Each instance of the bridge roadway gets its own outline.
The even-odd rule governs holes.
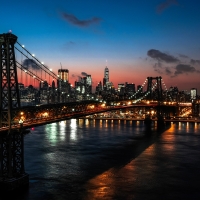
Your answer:
[[[134,108],[144,107],[147,108],[157,108],[158,104],[157,102],[149,102],[145,103],[143,102],[137,103],[133,103],[133,105],[129,99],[129,101],[111,102],[106,104],[101,102],[95,101],[89,101],[73,102],[54,104],[48,104],[36,106],[26,106],[19,108],[13,110],[14,117],[12,122],[11,129],[20,129],[23,125],[23,129],[28,128],[35,126],[38,126],[59,121],[66,120],[73,118],[79,118],[85,116],[114,110]],[[176,103],[172,104],[172,103],[169,104],[163,103],[162,108],[169,111],[169,108],[173,109],[177,106]],[[0,128],[0,132],[8,131],[9,127],[5,125]]]

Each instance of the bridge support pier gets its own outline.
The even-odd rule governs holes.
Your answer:
[[[6,132],[0,135],[0,191],[4,193],[21,191],[27,189],[29,184],[29,176],[26,172],[25,174],[24,165],[24,135],[22,131],[21,131],[16,130],[9,133]]]

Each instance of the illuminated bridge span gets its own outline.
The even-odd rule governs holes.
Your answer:
[[[27,186],[29,182],[29,178],[24,169],[24,154],[23,150],[24,134],[24,129],[32,126],[45,124],[66,119],[79,117],[96,113],[118,109],[122,109],[134,107],[144,107],[148,108],[155,107],[157,111],[157,117],[162,116],[163,112],[167,113],[174,112],[173,109],[177,107],[177,103],[173,103],[167,91],[167,89],[161,77],[148,77],[141,86],[139,90],[127,100],[116,100],[103,102],[97,101],[65,102],[61,97],[60,91],[55,89],[53,83],[63,81],[54,72],[27,50],[24,46],[17,42],[17,37],[11,33],[4,34],[0,34],[0,61],[1,65],[0,70],[0,80],[1,84],[0,91],[0,190],[16,190]],[[52,83],[52,89],[48,94],[44,95],[43,103],[38,105],[30,106],[22,106],[22,101],[28,97],[21,94],[19,90],[20,83],[24,83],[27,85],[38,85],[45,81],[50,85]],[[36,94],[34,98],[38,97],[42,101],[40,94]],[[162,89],[162,85],[164,85],[164,90]],[[53,98],[57,95],[57,99]],[[169,104],[165,102],[171,102]]]
[[[136,103],[133,101],[128,100],[120,101],[111,101],[106,103],[102,103],[97,101],[88,101],[74,102],[66,103],[52,104],[48,104],[37,106],[27,106],[19,108],[13,109],[12,112],[14,117],[11,126],[11,130],[20,129],[23,122],[23,128],[28,128],[34,126],[36,126],[63,120],[74,118],[78,118],[89,115],[110,111],[122,109],[139,108],[144,108],[148,110],[152,109],[157,110],[158,104],[157,102],[153,102],[145,101]],[[161,106],[163,111],[169,115],[171,113],[175,113],[176,111],[175,109],[177,104],[175,101],[174,103],[170,102],[168,103],[164,102]],[[8,131],[10,127],[6,125],[8,124],[3,124],[0,128],[0,133],[4,131]],[[186,105],[181,105],[184,106]]]

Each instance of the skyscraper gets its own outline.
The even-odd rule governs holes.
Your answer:
[[[58,69],[58,77],[60,78],[57,83],[59,91],[62,92],[66,92],[68,93],[70,89],[69,78],[69,70],[67,69]]]
[[[109,82],[109,68],[108,70],[107,65],[105,69],[104,70],[103,86],[105,90],[106,89],[107,91],[107,87]]]
[[[104,78],[107,84],[109,81],[109,68],[108,70],[107,65],[104,71]]]
[[[60,78],[65,82],[69,82],[69,70],[67,69],[58,69],[58,73],[59,77]]]

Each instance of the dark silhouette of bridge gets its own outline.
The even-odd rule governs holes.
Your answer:
[[[79,118],[87,115],[120,109],[128,109],[136,107],[143,107],[147,109],[156,108],[157,114],[158,124],[163,124],[163,113],[168,117],[172,113],[177,113],[177,104],[168,104],[164,103],[162,84],[162,77],[148,77],[137,92],[132,97],[132,99],[115,100],[110,100],[105,102],[101,102],[92,100],[88,100],[76,102],[63,102],[54,103],[50,102],[44,105],[22,106],[20,99],[18,76],[18,72],[25,73],[24,81],[28,75],[40,82],[44,81],[42,73],[46,74],[54,80],[58,81],[61,79],[36,58],[35,59],[34,63],[39,69],[40,67],[41,74],[35,73],[16,60],[15,50],[19,52],[29,60],[33,60],[28,57],[28,55],[33,57],[33,55],[17,42],[17,36],[11,33],[7,33],[5,34],[0,34],[0,61],[1,65],[0,70],[0,80],[1,84],[0,91],[0,186],[1,190],[18,190],[27,187],[29,182],[29,177],[24,168],[24,135],[29,127],[36,126],[63,120],[74,118]],[[147,89],[145,93],[141,96],[140,93],[146,83]],[[21,51],[15,44],[18,44],[22,49]],[[21,79],[23,78],[21,73]],[[153,101],[149,103],[152,99]]]

